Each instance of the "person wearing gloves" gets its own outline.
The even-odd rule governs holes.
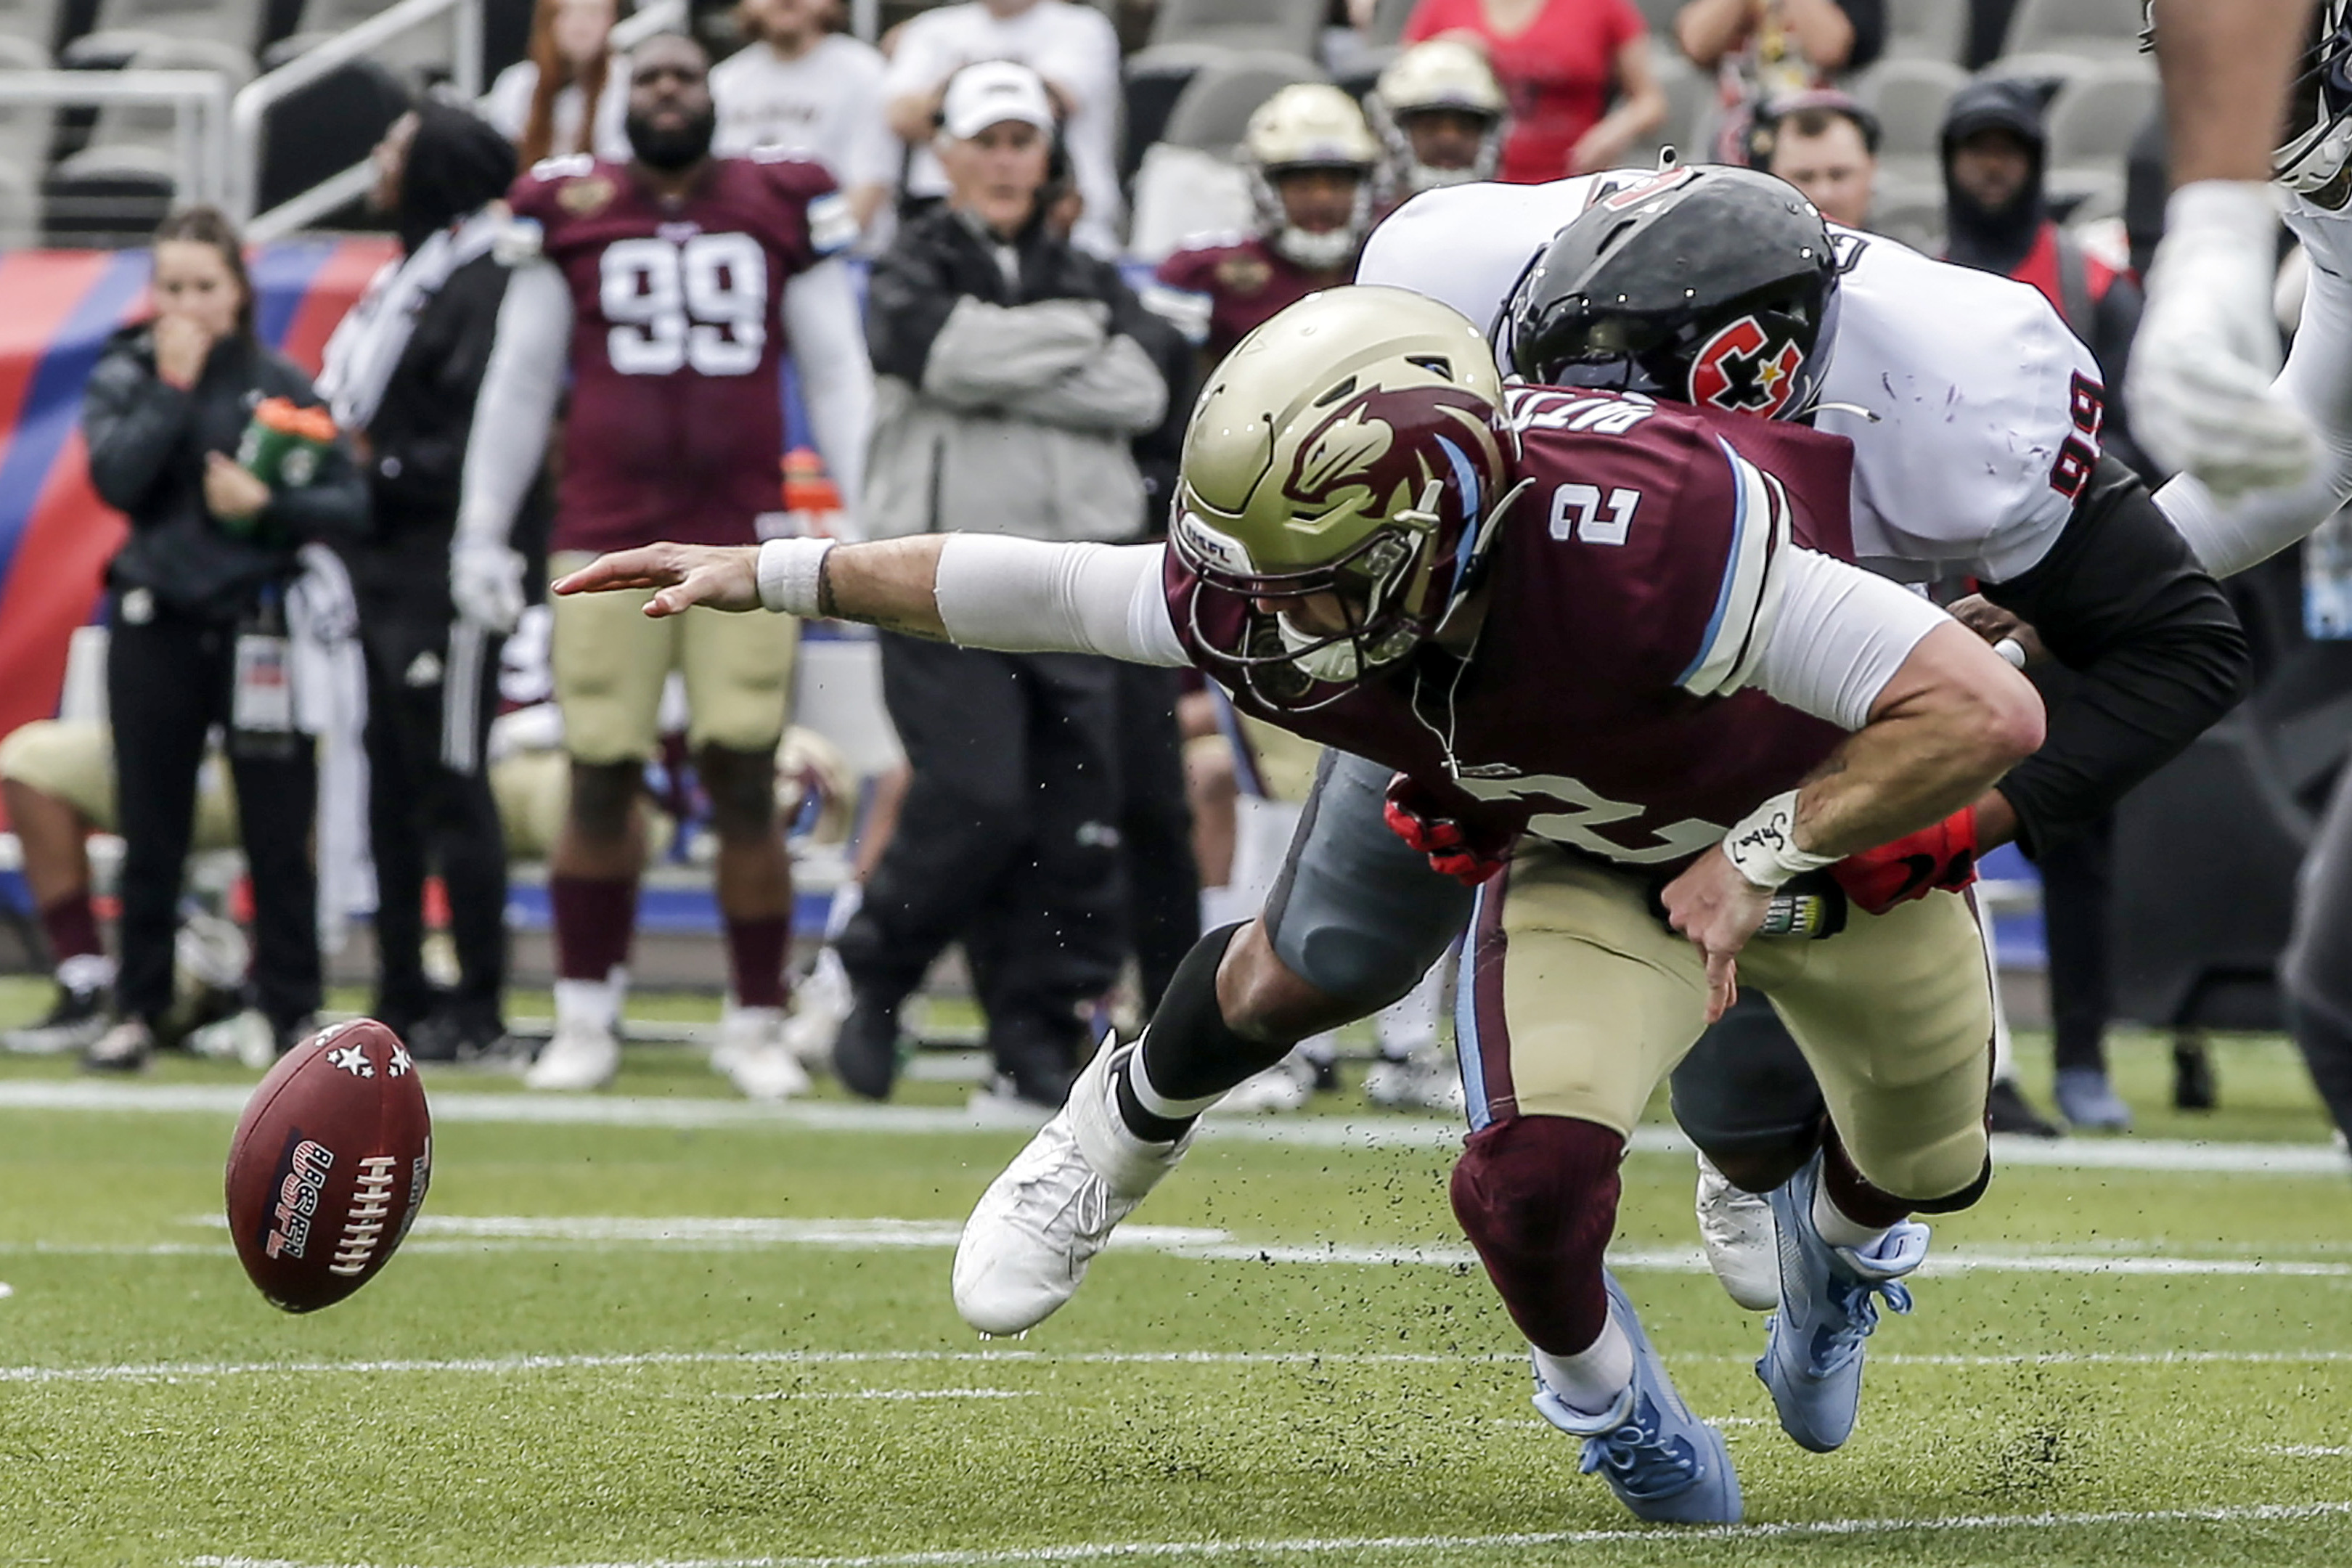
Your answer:
[[[1167,388],[1139,335],[1143,309],[1115,269],[1054,234],[1048,172],[1058,126],[1045,83],[1027,66],[996,60],[964,68],[946,86],[935,148],[951,185],[946,205],[908,223],[876,266],[868,295],[868,334],[879,382],[863,515],[869,534],[887,538],[957,529],[1051,541],[1123,541],[1135,533],[1145,494],[1129,443],[1162,421]],[[971,960],[999,1074],[989,1107],[1039,1120],[1062,1100],[1085,1033],[1078,1009],[1110,987],[1122,957],[1115,674],[1108,661],[1069,653],[1007,654],[948,647],[884,629],[880,640],[885,698],[914,771],[896,832],[836,946],[856,998],[835,1046],[835,1067],[852,1091],[877,1100],[889,1094],[898,1068],[898,1011],[944,945],[961,937]]]
[[[874,392],[847,272],[837,257],[857,236],[851,208],[823,165],[784,153],[712,157],[716,123],[704,48],[688,37],[665,33],[634,50],[625,125],[635,157],[625,164],[581,156],[549,160],[522,175],[508,198],[514,218],[498,247],[513,263],[466,452],[449,593],[461,620],[499,631],[521,613],[524,559],[510,542],[515,517],[536,479],[566,381],[572,388],[550,553],[559,571],[574,555],[673,535],[748,545],[781,515],[782,360],[788,346],[797,367],[820,457],[855,508]],[[797,628],[711,616],[656,624],[617,599],[558,605],[551,657],[572,777],[565,822],[549,865],[558,965],[555,1035],[525,1076],[530,1088],[578,1091],[602,1087],[618,1068],[617,1014],[645,855],[641,773],[656,743],[662,689],[672,668],[682,671],[690,713],[688,741],[719,837],[717,883],[733,991],[714,1062],[749,1096],[783,1099],[807,1086],[782,1039],[792,870],[776,815],[776,748],[786,724]]]
[[[301,1036],[321,1000],[321,971],[310,845],[318,776],[310,736],[299,728],[287,600],[305,542],[352,541],[366,521],[367,489],[305,375],[255,338],[253,296],[236,229],[218,210],[199,205],[169,216],[154,236],[153,315],[110,338],[87,385],[83,423],[94,489],[130,520],[130,536],[107,570],[110,636],[107,678],[124,852],[114,1025],[85,1050],[92,1070],[133,1071],[146,1065],[173,996],[174,932],[207,731],[224,727],[256,909],[255,988],[281,1050]]]
[[[355,433],[373,499],[371,531],[352,553],[366,650],[371,832],[376,869],[379,973],[374,1011],[425,1060],[475,1058],[504,1037],[506,855],[484,756],[488,727],[497,711],[501,626],[457,614],[450,596],[450,556],[468,434],[509,273],[492,251],[505,217],[491,206],[513,181],[514,151],[492,126],[465,109],[429,100],[394,122],[374,152],[378,181],[371,204],[393,216],[404,254],[383,269],[328,343],[320,387],[341,426]],[[425,975],[423,904],[428,866],[445,884],[461,979],[453,993],[437,996]]]

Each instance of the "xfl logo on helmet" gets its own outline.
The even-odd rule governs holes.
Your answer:
[[[1805,353],[1798,343],[1781,338],[1777,353],[1772,353],[1774,340],[1752,315],[1743,317],[1720,331],[1696,353],[1689,377],[1692,401],[1769,418],[1778,416],[1796,393]]]

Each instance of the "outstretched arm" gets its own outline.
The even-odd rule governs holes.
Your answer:
[[[948,533],[850,545],[806,539],[778,540],[752,549],[662,544],[606,555],[553,584],[557,594],[653,589],[645,613],[659,618],[699,605],[728,611],[760,610],[860,621],[898,633],[1005,651],[1070,651],[1171,667],[1191,662],[1171,620],[1162,584],[1163,546],[1044,542],[995,536]]]

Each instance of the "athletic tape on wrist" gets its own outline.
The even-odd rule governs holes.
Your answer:
[[[787,538],[768,541],[760,547],[757,567],[758,592],[762,606],[772,612],[807,617],[818,615],[822,563],[835,542],[828,539]]]
[[[2185,184],[2172,193],[2166,205],[2166,234],[2201,237],[2213,236],[2251,247],[2269,247],[2273,242],[2272,226],[2279,212],[2277,198],[2268,182],[2207,180]]]
[[[1839,858],[1803,851],[1795,843],[1798,791],[1790,790],[1766,802],[1726,835],[1723,850],[1751,885],[1774,890],[1795,876],[1828,867]]]

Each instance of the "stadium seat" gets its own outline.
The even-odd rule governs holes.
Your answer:
[[[1376,47],[1401,45],[1404,28],[1417,0],[1377,0],[1367,32],[1368,43]]]
[[[1168,46],[1199,62],[1191,68],[1161,117],[1161,129],[1153,142],[1140,149],[1135,176],[1129,249],[1146,259],[1158,259],[1188,237],[1246,224],[1249,214],[1245,185],[1231,163],[1251,113],[1278,89],[1296,82],[1324,80],[1324,73],[1310,59],[1277,52],[1242,53],[1213,48],[1192,53],[1198,46]],[[1130,79],[1130,132],[1135,100]]]
[[[41,66],[33,68],[46,68],[57,38],[62,0],[0,0],[0,38],[32,45],[40,50]],[[10,61],[7,68],[24,68]]]
[[[2049,165],[2054,170],[2092,167],[2119,175],[2131,146],[2161,93],[2153,62],[2134,59],[2115,61],[2070,80],[2053,101],[2048,114]]]
[[[389,8],[392,0],[305,0],[296,30],[264,51],[264,66],[271,69]],[[455,57],[451,24],[446,19],[437,25],[417,27],[370,51],[366,58],[404,77],[421,78],[446,77]]]
[[[1317,58],[1322,26],[1328,9],[1326,0],[1161,0],[1149,40],[1152,47],[1179,43],[1211,43],[1235,49],[1280,51]]]
[[[1636,9],[1640,12],[1654,37],[1658,39],[1663,52],[1679,53],[1675,33],[1675,18],[1685,0],[1635,0]]]
[[[1930,255],[1940,254],[1946,241],[1946,197],[1940,181],[1931,184],[1882,175],[1874,191],[1869,229]]]
[[[1217,44],[1181,43],[1140,50],[1124,63],[1121,179],[1132,181],[1148,149],[1160,139],[1174,104],[1192,80],[1204,68],[1234,59],[1238,52]]]
[[[386,128],[411,105],[402,73],[390,63],[367,58],[350,61],[271,106],[264,117],[257,210],[268,211],[365,159]],[[325,226],[342,226],[339,219],[359,217],[356,212],[327,216]]]
[[[245,57],[244,76],[252,75],[252,58],[259,39],[263,8],[261,0],[100,0],[94,29],[67,45],[60,57],[66,65],[76,67],[122,65],[157,41],[186,40],[234,51]]]
[[[1888,31],[1883,58],[1927,58],[1958,65],[1965,53],[1969,24],[1968,0],[1887,0]]]
[[[5,89],[5,74],[0,74],[0,171],[16,176],[28,192],[37,190],[37,177],[47,163],[53,131],[53,110],[50,105],[11,100]],[[0,71],[46,68],[49,63],[47,47],[0,34]],[[0,245],[27,243],[23,238],[0,237]],[[23,209],[9,204],[5,212],[13,216]]]
[[[2002,55],[2062,54],[2104,61],[2137,52],[2143,18],[2141,0],[2020,0],[2004,37]]]
[[[1229,57],[1199,71],[1180,95],[1170,114],[1160,141],[1229,157],[1244,134],[1250,115],[1268,98],[1286,85],[1326,79],[1322,71],[1308,58],[1269,50]]]
[[[1967,73],[1949,62],[1923,58],[1898,58],[1883,60],[1859,79],[1856,96],[1878,115],[1884,129],[1879,156],[1884,177],[1934,186],[1941,196],[1940,132],[1950,98],[1969,80]]]
[[[1134,186],[1129,254],[1139,261],[1156,264],[1185,242],[1213,233],[1245,230],[1254,213],[1246,176],[1230,155],[1162,142],[1147,150]]]
[[[38,164],[0,159],[0,251],[32,247],[39,242],[41,203],[36,174]]]
[[[58,163],[46,181],[45,233],[59,243],[100,244],[144,237],[163,216],[177,195],[178,160],[173,109],[165,104],[111,104],[101,109],[87,144]],[[209,69],[223,75],[233,90],[253,75],[250,55],[233,46],[187,37],[148,39],[125,63],[139,69]]]

